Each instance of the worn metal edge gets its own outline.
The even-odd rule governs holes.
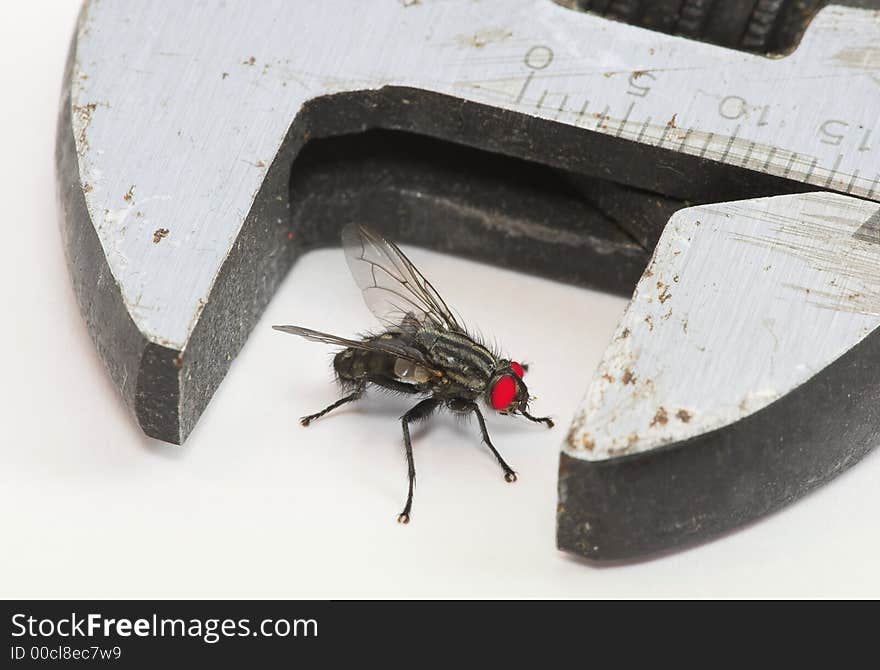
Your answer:
[[[557,517],[557,547],[562,550],[597,560],[633,559],[707,539],[784,507],[848,469],[880,442],[880,375],[872,361],[880,361],[880,327],[823,370],[769,406],[726,427],[642,454],[591,462],[560,454]]]
[[[180,433],[173,428],[176,423],[157,419],[162,416],[177,416],[176,370],[155,363],[174,359],[178,353],[148,342],[133,321],[122,299],[121,291],[109,267],[86,205],[72,120],[73,112],[71,90],[77,47],[77,27],[72,38],[65,67],[57,125],[55,154],[57,195],[60,213],[59,225],[67,264],[82,318],[100,357],[127,405],[146,434],[173,443],[181,442]],[[165,392],[157,396],[153,391],[158,382]],[[84,5],[77,26],[84,20],[88,7]]]

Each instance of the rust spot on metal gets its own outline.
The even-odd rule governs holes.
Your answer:
[[[256,59],[254,56],[250,56],[249,58],[241,62],[245,65],[251,66],[255,65],[256,61]]]
[[[153,243],[157,244],[168,235],[170,231],[165,228],[158,228],[153,234]]]
[[[656,412],[654,417],[650,423],[650,427],[654,427],[658,425],[666,425],[669,419],[667,411],[663,406],[660,406]]]
[[[83,186],[83,191],[84,193],[88,193],[92,192],[93,188],[91,184],[87,183],[86,182]]]
[[[179,370],[183,367],[183,355],[178,355],[172,359],[172,363],[175,368]]]
[[[92,114],[97,107],[97,103],[89,103],[85,105],[73,105],[73,113],[77,120],[79,127],[77,135],[77,151],[80,156],[84,156],[89,147],[87,136],[87,132],[92,120]]]
[[[583,448],[589,451],[593,451],[595,447],[594,440],[590,439],[588,435],[584,435],[582,440],[582,444]]]
[[[673,129],[677,128],[676,121],[677,117],[677,113],[674,113],[672,117],[667,124],[668,127]]]
[[[653,320],[651,316],[652,315],[648,315],[644,318],[644,322],[648,325],[650,331],[653,331],[654,327]]]
[[[688,411],[684,409],[679,409],[675,416],[684,423],[688,423],[694,416]]]
[[[656,285],[659,292],[659,300],[662,305],[673,296],[669,291],[669,286],[662,282],[658,281]]]
[[[612,383],[615,381],[614,377],[608,373],[604,373],[601,377],[607,381],[607,382]]]
[[[625,385],[634,385],[637,378],[629,368],[626,368],[621,378],[622,383]]]
[[[632,79],[635,80],[639,79],[643,75],[647,74],[648,70],[634,70],[632,73]]]
[[[127,192],[123,195],[123,200],[130,203],[133,198],[133,190],[135,187],[135,185],[131,185]]]

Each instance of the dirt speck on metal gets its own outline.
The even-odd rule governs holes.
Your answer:
[[[669,291],[669,286],[659,281],[656,284],[659,294],[658,298],[661,304],[663,304],[673,296]]]
[[[667,424],[669,420],[669,417],[666,409],[661,405],[657,410],[653,418],[650,423],[650,427],[662,426]]]
[[[459,45],[479,49],[481,49],[489,44],[501,42],[512,36],[512,31],[502,28],[487,28],[476,33],[468,35],[459,35],[456,39]]]
[[[92,121],[92,115],[97,107],[97,103],[92,102],[84,105],[73,105],[73,114],[76,137],[77,152],[80,156],[84,156],[88,150],[89,146],[87,134],[88,129]]]

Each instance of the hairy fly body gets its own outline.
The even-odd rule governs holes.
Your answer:
[[[479,402],[503,414],[520,415],[531,421],[553,426],[550,417],[534,417],[528,412],[529,393],[522,379],[527,367],[498,355],[472,337],[453,315],[441,297],[396,245],[364,226],[349,224],[342,230],[342,240],[348,264],[368,306],[384,325],[385,332],[356,339],[347,339],[297,326],[273,326],[278,330],[316,341],[345,347],[334,356],[333,365],[338,381],[347,394],[319,412],[302,418],[303,427],[338,407],[360,398],[370,384],[392,391],[421,397],[420,401],[402,416],[402,425],[407,458],[409,485],[405,506],[397,521],[409,523],[412,505],[415,470],[409,427],[412,422],[428,418],[436,409],[445,408],[457,413],[475,414],[483,439],[502,467],[506,482],[516,482],[516,474],[491,443]]]

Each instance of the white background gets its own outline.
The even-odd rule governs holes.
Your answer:
[[[329,349],[271,331],[270,324],[291,322],[348,335],[373,325],[338,251],[317,252],[302,259],[290,274],[184,448],[145,439],[119,399],[80,320],[64,262],[57,222],[53,160],[56,113],[64,61],[79,4],[73,0],[48,2],[4,2],[0,11],[0,189],[3,233],[0,244],[0,285],[3,295],[0,479],[0,597],[616,597],[879,596],[880,455],[876,452],[829,485],[779,513],[695,548],[640,563],[598,567],[557,552],[554,542],[557,452],[571,418],[626,301],[417,249],[410,256],[468,321],[498,339],[512,357],[533,363],[526,380],[539,398],[534,409],[560,418],[555,430],[496,416],[489,421],[495,443],[520,474],[520,482],[508,486],[475,427],[442,415],[414,431],[418,482],[412,523],[404,528],[395,522],[407,489],[399,417],[407,401],[376,396],[303,430],[295,419],[334,400]]]

